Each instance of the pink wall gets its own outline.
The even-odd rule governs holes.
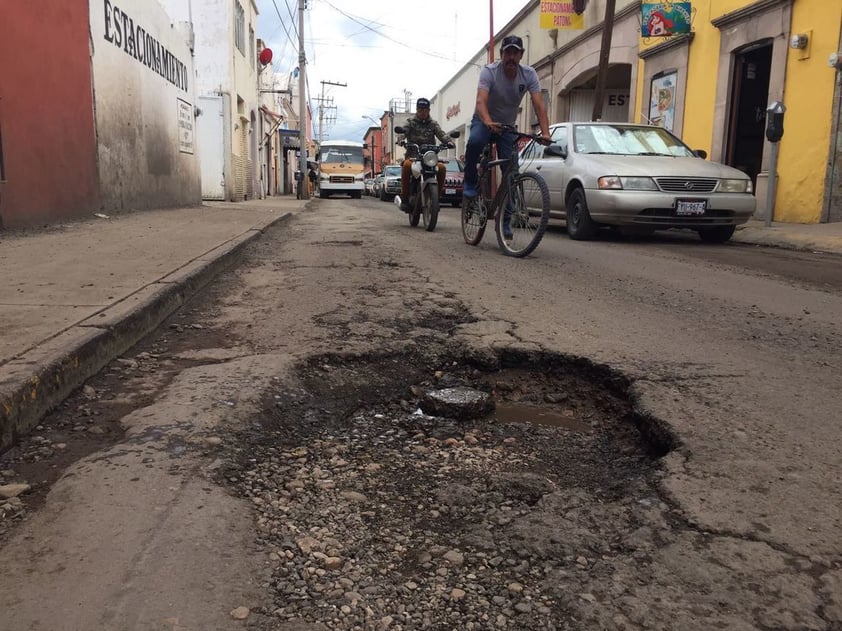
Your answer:
[[[86,215],[99,209],[96,145],[90,64],[88,2],[61,0],[39,0],[35,2],[3,2],[0,24],[0,122],[5,180],[0,186],[0,227],[11,228],[28,226]]]

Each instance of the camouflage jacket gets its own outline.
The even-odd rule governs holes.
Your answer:
[[[426,144],[436,144],[436,137],[443,143],[451,141],[451,137],[443,131],[437,122],[430,117],[423,121],[415,117],[406,120],[404,127],[405,131],[404,137],[407,143]]]

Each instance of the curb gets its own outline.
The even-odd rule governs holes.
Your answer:
[[[825,254],[842,255],[842,231],[838,234],[828,234],[799,232],[783,228],[746,226],[737,228],[732,241],[745,244],[801,251],[819,252]]]
[[[235,237],[83,321],[62,332],[0,368],[0,452],[10,446],[86,381],[114,359],[128,350],[156,328],[190,298],[238,260],[246,246],[259,237],[267,228],[290,217],[292,213],[285,213],[262,225]]]

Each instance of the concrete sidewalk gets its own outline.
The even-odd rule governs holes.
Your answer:
[[[194,293],[234,262],[242,248],[270,225],[303,208],[306,203],[287,196],[237,203],[209,203],[197,208],[146,211],[105,218],[98,218],[19,233],[0,233],[0,265],[5,270],[0,283],[0,450],[8,445],[101,368],[144,337]],[[733,240],[738,242],[842,254],[842,223],[811,225],[776,224],[768,228],[757,220],[738,228]]]
[[[206,203],[202,207],[146,211],[68,223],[22,232],[0,233],[0,265],[5,271],[0,280],[0,450],[9,445],[86,380],[149,333],[188,298],[236,260],[242,248],[266,228],[307,204],[292,197],[274,197],[238,203]]]
[[[828,253],[842,255],[842,222],[818,224],[793,224],[774,222],[768,228],[763,221],[752,220],[745,224],[738,227],[731,241],[742,243]]]

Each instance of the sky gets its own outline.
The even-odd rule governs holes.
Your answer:
[[[314,135],[319,138],[318,99],[324,96],[324,104],[333,108],[322,110],[336,122],[322,125],[323,139],[349,139],[361,141],[372,122],[368,117],[378,120],[393,98],[404,102],[408,92],[412,105],[420,97],[430,97],[462,68],[488,41],[490,29],[490,5],[493,1],[493,25],[496,33],[525,5],[526,0],[324,0],[306,0],[304,39],[307,63],[308,95],[314,119]],[[272,70],[286,74],[298,65],[298,0],[255,0],[258,10],[257,35],[273,52]],[[321,81],[346,85],[330,85]]]

